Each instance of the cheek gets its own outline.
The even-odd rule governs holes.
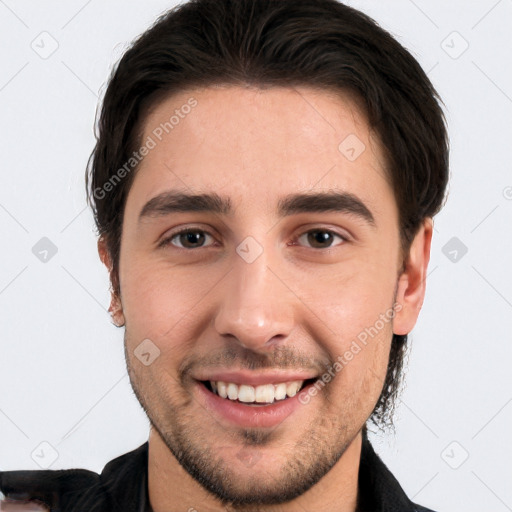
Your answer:
[[[361,391],[367,392],[376,387],[382,387],[387,367],[390,347],[392,339],[392,328],[391,321],[380,330],[372,327],[361,332],[358,336],[351,339],[350,343],[346,345],[345,350],[338,359],[343,362],[343,369],[340,373],[345,384],[349,383],[352,388],[355,386]]]
[[[366,337],[364,333],[369,330],[373,333],[382,331],[389,326],[394,315],[392,308],[396,282],[394,278],[394,269],[386,268],[381,265],[360,265],[356,262],[350,262],[329,271],[303,273],[294,277],[294,289],[301,300],[314,314],[318,323],[323,323],[332,334],[339,351],[344,351],[347,343],[354,339]]]
[[[333,370],[336,375],[334,387],[338,396],[349,403],[364,402],[373,408],[373,404],[380,394],[386,372],[390,346],[393,334],[393,320],[395,316],[393,301],[396,283],[394,277],[393,268],[382,265],[368,265],[359,267],[354,264],[327,275],[301,279],[295,285],[302,290],[308,290],[300,297],[314,314],[307,316],[311,337],[321,343],[328,352],[332,361],[338,363]]]
[[[156,340],[165,337],[177,337],[177,331],[183,334],[190,326],[191,318],[198,322],[197,314],[203,310],[209,293],[217,286],[221,286],[223,273],[218,269],[205,267],[201,268],[194,267],[177,269],[165,262],[153,261],[150,265],[126,259],[126,268],[130,270],[121,274],[121,297],[127,326],[132,334],[136,334]]]
[[[354,419],[365,421],[373,410],[382,390],[386,373],[392,334],[391,323],[376,334],[372,331],[373,337],[368,334],[364,342],[359,339],[355,338],[348,342],[343,343],[344,349],[335,359],[338,364],[334,366],[339,370],[333,380],[332,393],[332,401],[338,404],[347,415],[353,415]]]

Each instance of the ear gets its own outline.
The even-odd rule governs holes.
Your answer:
[[[399,278],[398,283],[396,297],[396,312],[393,324],[393,330],[394,334],[403,335],[408,334],[413,328],[416,322],[425,297],[427,269],[430,257],[430,253],[433,225],[431,218],[425,219],[413,240],[407,256],[404,262],[404,269]]]
[[[111,258],[104,237],[100,237],[97,244],[99,257],[103,264],[106,266],[109,273],[110,279],[111,302],[108,311],[110,312],[114,324],[119,327],[125,324],[125,320],[121,300],[119,295],[115,291],[114,283],[116,282],[113,273],[113,267]]]

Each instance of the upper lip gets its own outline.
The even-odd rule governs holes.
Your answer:
[[[274,384],[293,381],[300,381],[312,379],[318,376],[310,371],[275,371],[277,370],[267,371],[241,370],[237,371],[219,370],[205,370],[192,376],[197,380],[202,381],[221,381],[240,385],[245,384],[255,386],[267,384]]]

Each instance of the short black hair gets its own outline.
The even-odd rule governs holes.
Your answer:
[[[226,84],[260,87],[284,87],[309,86],[352,94],[362,108],[370,127],[378,135],[386,161],[386,171],[392,185],[399,212],[401,246],[404,256],[424,219],[435,215],[442,206],[448,180],[448,137],[439,95],[415,58],[392,36],[367,15],[335,0],[191,0],[166,12],[130,46],[112,72],[97,120],[96,144],[87,164],[86,183],[88,202],[92,208],[99,236],[104,238],[112,264],[110,275],[113,293],[120,294],[118,271],[123,216],[126,199],[138,165],[112,186],[112,179],[140,146],[145,118],[149,109],[171,94],[190,88]],[[387,373],[380,397],[371,416],[374,423],[381,427],[392,423],[392,413],[401,378],[407,335],[393,335]]]

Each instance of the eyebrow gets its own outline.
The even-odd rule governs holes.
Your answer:
[[[281,198],[278,202],[278,217],[283,217],[301,213],[311,213],[334,212],[351,214],[363,220],[372,226],[375,226],[375,218],[363,201],[353,194],[345,192],[336,192],[332,191],[317,193],[297,193]],[[191,194],[174,191],[168,191],[155,196],[146,203],[139,214],[139,222],[145,218],[152,218],[166,216],[173,213],[205,212],[223,215],[233,214],[233,208],[230,198],[222,197],[215,193],[203,194]]]

